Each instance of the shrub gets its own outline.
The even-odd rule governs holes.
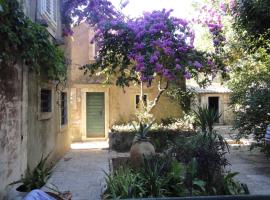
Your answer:
[[[225,168],[229,163],[225,156],[228,151],[228,147],[226,142],[221,136],[214,132],[206,132],[204,133],[198,133],[197,135],[190,137],[178,139],[172,142],[173,146],[170,151],[172,155],[174,155],[178,161],[188,164],[192,161],[193,157],[197,163],[197,170],[198,178],[204,180],[206,183],[206,193],[212,193],[212,188],[215,184],[216,180],[221,176]]]
[[[106,180],[107,188],[105,192],[104,193],[104,199],[128,198],[144,197],[144,192],[143,183],[141,180],[139,173],[134,172],[134,171],[127,167],[125,168],[122,167],[116,171],[112,175],[106,174]]]
[[[253,84],[246,90],[246,98],[242,100],[242,104],[236,112],[236,115],[234,123],[234,128],[239,129],[239,138],[248,136],[252,135],[256,141],[258,146],[264,147],[265,150],[267,150],[267,146],[265,146],[264,141],[265,134],[266,132],[267,126],[270,122],[270,118],[269,114],[270,110],[270,93],[269,84]]]
[[[202,179],[199,163],[196,158],[191,158],[191,161],[187,164],[180,163],[175,159],[167,155],[159,156],[159,154],[145,157],[141,168],[135,171],[126,166],[125,168],[121,167],[112,174],[106,176],[107,188],[104,194],[104,198],[133,198],[162,197],[171,197],[213,195],[227,195],[244,194],[248,192],[248,188],[233,179],[237,173],[220,173],[217,180],[212,184],[210,189],[208,189],[209,186],[207,180]],[[212,174],[213,178],[216,174]]]

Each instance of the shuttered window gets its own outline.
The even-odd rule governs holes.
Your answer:
[[[59,0],[42,0],[41,12],[44,17],[53,25],[56,26],[57,18],[57,1]]]

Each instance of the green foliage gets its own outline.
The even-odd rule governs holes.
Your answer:
[[[194,111],[195,115],[195,124],[200,127],[201,131],[203,132],[207,132],[207,131],[211,132],[213,131],[213,127],[214,123],[218,121],[218,120],[221,116],[222,115],[218,113],[214,110],[207,107],[198,107],[197,111]]]
[[[213,190],[217,181],[222,175],[225,168],[229,163],[225,156],[228,151],[228,146],[225,140],[219,135],[213,131],[214,132],[210,132],[198,133],[197,135],[190,137],[185,137],[172,141],[172,148],[170,149],[170,153],[175,156],[178,161],[185,163],[189,165],[192,164],[192,169],[190,173],[190,180],[197,178],[205,182],[205,191],[198,190],[204,192],[208,194],[214,194]],[[197,170],[194,172],[195,168]],[[196,167],[193,166],[196,165]]]
[[[185,113],[188,113],[190,110],[190,106],[191,100],[194,96],[195,93],[194,92],[192,89],[188,89],[184,90],[180,88],[169,88],[166,94],[168,96],[173,100],[177,101]]]
[[[234,127],[240,131],[238,137],[244,137],[252,135],[259,145],[264,145],[264,136],[266,132],[267,126],[270,122],[270,118],[269,114],[270,110],[270,95],[269,82],[264,84],[254,84],[249,87],[246,92],[245,98],[241,102],[241,104],[236,112],[236,117],[234,123]],[[237,93],[235,93],[233,97],[236,98]]]
[[[111,174],[111,175],[106,173],[106,178],[107,188],[104,194],[104,198],[106,199],[127,198],[135,198],[142,197],[144,194],[143,184],[142,182],[139,174],[133,171],[129,168],[123,168],[123,167]]]
[[[106,176],[107,188],[104,194],[105,199],[116,198],[120,199],[123,198],[137,198],[160,197],[172,197],[191,196],[214,195],[225,195],[244,194],[248,191],[247,187],[241,184],[233,179],[237,173],[221,173],[217,178],[215,173],[211,174],[216,180],[209,189],[209,183],[201,177],[200,164],[196,158],[190,158],[190,160],[187,164],[183,164],[168,155],[161,156],[155,155],[144,157],[144,161],[142,167],[136,171],[130,169],[129,167],[121,168],[116,171],[112,174]]]
[[[233,179],[233,178],[240,173],[236,172],[228,172],[223,176],[221,177],[220,182],[218,185],[218,190],[221,191],[222,194],[227,195],[232,195],[245,194],[249,194],[249,191],[246,184],[242,184],[239,182]]]
[[[33,22],[28,18],[24,14],[19,5],[18,1],[14,0],[4,0],[0,2],[2,8],[0,11],[0,38],[1,42],[0,47],[0,69],[6,67],[11,67],[17,63],[22,63],[28,66],[36,72],[41,73],[47,77],[53,80],[61,80],[65,79],[66,75],[66,65],[64,56],[63,52],[50,41],[50,36],[46,28]]]
[[[47,181],[50,177],[52,168],[51,166],[48,167],[46,162],[47,162],[48,159],[50,154],[45,157],[45,158],[42,156],[39,162],[32,172],[28,167],[27,169],[25,177],[17,181],[11,183],[10,185],[12,185],[20,183],[23,184],[18,187],[18,189],[19,191],[28,192],[35,189],[38,189],[45,185]]]
[[[235,16],[235,22],[236,28],[238,28],[246,30],[248,34],[246,34],[251,36],[251,37],[255,36],[255,38],[264,33],[267,32],[270,27],[270,12],[269,14],[270,6],[270,1],[268,0],[237,0],[235,5],[233,9],[233,13],[235,13],[234,18]]]

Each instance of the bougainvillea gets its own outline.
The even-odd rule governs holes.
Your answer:
[[[129,19],[120,12],[116,10],[110,2],[106,0],[94,0],[88,1],[79,0],[75,1],[67,1],[70,9],[66,9],[65,16],[77,17],[78,22],[84,20],[95,27],[96,33],[94,40],[99,47],[99,54],[95,63],[85,67],[93,74],[98,70],[106,72],[106,75],[112,75],[117,77],[117,84],[123,86],[134,80],[141,81],[151,85],[153,79],[157,76],[165,78],[167,80],[173,80],[183,76],[187,79],[197,77],[199,72],[206,73],[217,73],[218,69],[211,55],[201,52],[196,51],[193,44],[195,36],[194,32],[189,21],[171,16],[171,11],[161,10],[163,11],[154,11],[151,13],[144,13],[141,17],[134,19]],[[213,27],[213,33],[220,27]],[[205,84],[207,78],[200,81]]]
[[[103,75],[105,82],[115,83],[116,85],[124,87],[136,83],[141,83],[141,93],[140,98],[143,99],[143,85],[151,86],[156,80],[158,93],[152,103],[147,102],[147,107],[144,112],[146,117],[157,103],[160,97],[168,87],[169,83],[173,82],[179,84],[180,88],[186,89],[181,85],[185,85],[185,79],[194,78],[200,85],[204,85],[210,81],[208,74],[216,74],[222,67],[216,58],[214,54],[204,52],[196,50],[194,46],[195,33],[192,29],[192,22],[185,19],[178,18],[171,16],[172,10],[163,10],[143,13],[143,15],[137,18],[130,19],[118,10],[107,0],[77,0],[75,1],[67,0],[64,15],[68,22],[75,18],[78,25],[82,20],[93,26],[95,33],[92,42],[95,42],[99,49],[96,62],[83,66],[84,71],[93,75]],[[216,30],[220,31],[221,26],[208,25],[213,27],[211,30],[214,35]],[[69,23],[65,28],[67,34],[71,34]],[[201,74],[205,75],[199,77]]]

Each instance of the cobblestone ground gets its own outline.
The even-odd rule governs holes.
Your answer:
[[[87,150],[70,150],[57,164],[54,169],[51,177],[47,183],[46,186],[51,187],[52,185],[57,187],[59,191],[70,191],[72,194],[72,200],[96,200],[101,199],[101,195],[103,191],[105,186],[104,175],[104,171],[107,172],[109,171],[109,157],[108,150],[89,149]],[[46,191],[46,187],[44,188]]]

